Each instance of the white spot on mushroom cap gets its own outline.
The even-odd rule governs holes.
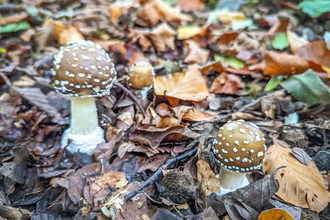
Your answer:
[[[233,149],[233,153],[234,151],[235,153],[239,151],[238,150],[235,146]]]
[[[239,145],[239,141],[237,140],[236,140],[233,142],[237,145]]]
[[[90,57],[85,55],[81,55],[82,59],[85,60],[89,60],[90,58]]]
[[[224,149],[222,149],[222,152],[226,154],[229,154],[227,153],[229,152]]]
[[[245,163],[248,162],[248,158],[243,158],[242,161],[243,162]]]
[[[257,153],[257,157],[261,157],[265,154],[263,153],[265,152],[261,151]]]

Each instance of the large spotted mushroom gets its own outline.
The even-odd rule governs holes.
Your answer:
[[[104,141],[104,130],[99,126],[98,121],[97,110],[94,97],[102,96],[109,93],[112,86],[116,79],[116,72],[113,64],[108,54],[103,50],[101,46],[90,41],[82,41],[71,43],[61,48],[58,54],[54,58],[53,80],[55,84],[54,88],[62,93],[71,100],[71,116],[70,125],[68,129],[64,131],[61,142],[62,147],[68,147],[66,148],[70,153],[79,152],[86,153],[92,155],[97,144]],[[69,138],[72,142],[68,145]]]
[[[221,188],[220,194],[225,194],[229,192],[245,186],[249,184],[246,175],[252,171],[260,169],[262,164],[267,147],[265,144],[265,139],[263,133],[255,124],[241,120],[227,122],[227,123],[220,127],[219,132],[213,143],[212,150],[214,154],[216,162],[221,166],[220,177],[219,177]]]

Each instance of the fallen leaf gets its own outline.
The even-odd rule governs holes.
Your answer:
[[[201,72],[206,75],[209,74],[210,71],[213,70],[219,73],[223,72],[226,69],[223,66],[221,61],[217,61],[219,62],[214,62],[210,64],[207,64],[201,68]]]
[[[219,21],[226,24],[231,24],[232,22],[239,21],[243,21],[245,19],[245,15],[241,12],[235,12],[227,11],[223,11],[225,12],[221,12],[218,16]]]
[[[168,128],[174,127],[180,124],[180,121],[177,119],[173,117],[169,116],[165,116],[165,118],[164,116],[158,124],[157,123],[157,128],[166,129],[170,129]]]
[[[177,32],[170,27],[167,23],[162,23],[152,30],[152,31],[149,35],[154,45],[158,51],[163,52],[161,51],[166,51],[166,47],[171,48],[169,49],[174,50],[175,46],[174,43],[175,37],[177,34]]]
[[[302,74],[292,76],[287,80],[281,83],[282,88],[283,87],[297,99],[306,102],[309,106],[317,103],[324,105],[330,104],[330,91],[328,87],[323,82],[313,71],[314,70],[309,69],[309,70]]]
[[[28,17],[28,13],[26,12],[23,12],[15,14],[9,16],[3,17],[0,18],[0,26],[4,26],[10,24],[15,24],[20,22],[24,20]]]
[[[292,152],[289,153],[291,154],[298,160],[305,165],[308,165],[312,160],[312,158],[302,149],[297,147],[293,147],[295,148],[292,148]]]
[[[197,178],[200,183],[201,181],[202,186],[201,186],[206,196],[210,195],[212,193],[220,193],[220,183],[219,179],[217,179],[214,173],[211,169],[209,165],[210,164],[206,162],[203,157],[196,163],[197,167]]]
[[[269,50],[266,54],[266,65],[264,69],[264,74],[267,75],[291,75],[300,74],[308,70],[309,69],[309,65],[307,61],[306,60],[299,57],[287,54],[282,53],[284,54],[277,53],[270,51]]]
[[[309,43],[308,42],[305,38],[300,37],[295,33],[288,28],[286,34],[287,32],[287,36],[289,43],[290,41],[290,47],[293,54],[296,54],[299,49],[303,46]]]
[[[206,112],[202,112],[202,111],[198,109],[193,109],[192,107],[183,105],[178,107],[173,107],[172,109],[175,113],[175,114],[178,118],[179,121],[184,120],[196,122],[200,121],[209,120],[216,117],[217,116]]]
[[[176,5],[181,11],[186,12],[193,12],[197,10],[203,10],[205,7],[204,3],[199,0],[179,0],[177,4]]]
[[[277,35],[272,42],[272,44],[273,48],[279,50],[283,50],[289,46],[290,45],[290,41],[289,43],[287,35],[286,33],[281,33]]]
[[[316,0],[312,1],[304,0],[306,1],[301,1],[299,4],[298,9],[302,9],[303,12],[309,15],[314,18],[316,18],[322,15],[322,14],[330,11],[330,6],[328,1],[320,0]]]
[[[154,172],[168,159],[169,155],[167,154],[160,154],[147,158],[147,159],[143,165],[139,168],[138,172],[141,172],[146,170],[150,170]]]
[[[95,149],[95,154],[94,152],[95,159],[99,161],[99,160],[103,159],[107,161],[109,160],[111,156],[116,142],[116,138],[114,136],[109,142],[105,143],[104,142],[97,145]]]
[[[185,127],[178,125],[179,126],[172,127],[166,130],[157,128],[156,127],[146,128],[149,130],[142,130],[139,128],[140,130],[137,130],[131,135],[132,139],[130,140],[149,146],[153,148],[157,148],[159,145],[167,136],[174,135],[175,139],[174,140],[176,141],[182,138],[196,138],[200,135],[196,133]]]
[[[188,39],[193,37],[201,32],[201,27],[197,26],[190,25],[186,26],[182,26],[178,27],[177,32],[178,32],[177,39],[182,40]]]
[[[325,187],[322,176],[316,166],[314,162],[310,162],[307,166],[301,163],[290,153],[293,150],[289,148],[284,148],[279,145],[272,145],[267,151],[265,155],[265,160],[263,164],[263,171],[269,173],[282,166],[286,166],[286,167],[278,171],[275,176],[280,185],[279,189],[276,194],[279,197],[286,202],[296,206],[300,206],[303,208],[307,208],[319,212],[323,210],[327,206],[330,201],[330,194]]]
[[[160,76],[156,77],[154,85],[154,91],[156,95],[161,96],[166,96],[175,98],[183,100],[194,101],[198,102],[203,100],[207,98],[209,94],[205,79],[204,78],[201,73],[198,69],[197,65],[190,65],[186,71],[175,75]]]
[[[182,22],[184,21],[189,22],[193,20],[189,15],[185,15],[181,13],[179,9],[175,8],[173,8],[165,3],[161,0],[153,0],[152,2],[153,6],[157,11],[160,16],[164,19],[169,22],[174,21],[178,22]]]
[[[208,59],[210,52],[207,50],[199,47],[199,46],[195,41],[191,40],[188,40],[184,42],[187,46],[188,50],[187,49],[187,54],[184,60],[184,62],[192,64],[196,63],[197,64],[202,65],[206,63]]]
[[[282,209],[271,209],[269,210],[263,211],[260,215],[258,219],[259,220],[279,220],[277,219],[286,220],[295,220],[289,213]]]
[[[228,74],[224,72],[223,72],[215,78],[210,88],[210,92],[218,94],[222,93],[225,94],[237,94],[238,90],[244,87],[242,82],[241,81],[240,77],[237,76],[233,74]]]
[[[153,27],[159,23],[159,21],[163,18],[159,15],[158,11],[155,8],[152,2],[148,2],[150,3],[145,4],[144,8],[145,9],[138,12],[137,17],[136,23],[142,26],[149,26]]]
[[[323,66],[327,68],[330,68],[330,62],[329,64],[330,56],[330,50],[327,49],[327,46],[325,42],[323,41],[313,41],[315,42],[311,42],[299,48],[299,49],[297,53],[298,56],[310,62],[312,62],[318,65]]]

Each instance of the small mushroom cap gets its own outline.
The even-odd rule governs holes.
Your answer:
[[[143,88],[152,86],[155,80],[155,73],[153,68],[149,63],[145,62],[138,62],[130,66],[129,71],[129,77],[128,82],[130,87],[134,89],[143,89]]]
[[[101,96],[109,93],[117,74],[109,56],[102,48],[101,46],[91,41],[87,41],[81,40],[67,45],[61,48],[58,54],[54,56],[54,60],[53,77],[55,85],[54,88],[66,95],[71,96],[81,96],[86,97],[97,96]]]
[[[221,167],[234,172],[250,172],[254,170],[260,169],[262,164],[267,147],[265,144],[265,139],[263,134],[259,127],[254,124],[250,122],[246,122],[243,120],[239,120],[235,121],[232,121],[225,124],[221,127],[218,134],[215,139],[213,143],[212,149],[217,163],[221,165]]]

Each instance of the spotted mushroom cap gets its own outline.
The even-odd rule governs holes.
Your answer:
[[[82,40],[67,45],[61,48],[58,54],[54,56],[54,60],[53,77],[55,85],[54,88],[66,95],[71,96],[80,96],[84,97],[101,96],[109,93],[117,74],[109,56],[102,48],[101,46],[91,41],[86,41]]]
[[[237,172],[250,172],[254,170],[260,169],[262,164],[267,147],[265,144],[265,139],[263,134],[259,127],[254,124],[250,122],[246,122],[242,120],[228,122],[221,127],[220,126],[219,132],[215,139],[213,143],[212,150],[214,154],[216,162],[222,167],[230,171]]]
[[[153,67],[147,62],[137,62],[129,67],[129,75],[128,82],[130,87],[134,89],[141,89],[152,86],[155,80],[155,73]]]

